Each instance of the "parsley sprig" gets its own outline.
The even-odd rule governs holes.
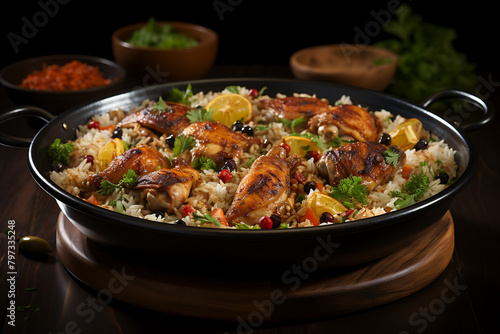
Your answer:
[[[69,161],[70,153],[74,151],[74,146],[73,144],[68,142],[63,144],[59,138],[58,138],[54,140],[54,142],[48,147],[47,152],[49,156],[53,161],[53,162],[57,162],[61,163],[65,165],[69,165]]]
[[[118,190],[118,195],[117,199],[108,203],[111,206],[116,206],[117,212],[122,213],[126,212],[123,206],[123,191],[124,187],[134,187],[137,183],[138,179],[138,175],[130,168],[122,177],[118,184],[111,183],[111,182],[106,180],[102,181],[99,188],[98,193],[104,195],[111,195],[114,191]]]
[[[205,156],[198,156],[192,163],[192,167],[198,170],[208,170],[210,169],[217,170],[217,166],[214,160]]]
[[[341,202],[346,207],[349,209],[353,208],[355,204],[368,205],[367,190],[366,186],[362,184],[363,179],[361,177],[350,175],[350,176],[339,181],[338,185],[331,190],[330,196],[335,199]]]
[[[208,223],[212,223],[219,227],[221,227],[221,224],[218,219],[215,218],[208,212],[203,215],[202,215],[195,213],[193,214],[193,218],[194,218],[199,221],[203,224]]]
[[[392,197],[400,197],[393,203],[397,209],[401,209],[414,204],[422,199],[427,191],[430,189],[430,180],[428,176],[423,173],[418,174],[412,174],[410,180],[405,184],[401,188],[401,190],[395,190],[390,192],[389,195]]]
[[[124,186],[129,187],[133,187],[137,184],[138,176],[132,169],[129,169],[122,177],[118,184],[114,184],[107,180],[102,181],[99,188],[98,193],[105,195],[111,195],[116,189],[121,190]]]

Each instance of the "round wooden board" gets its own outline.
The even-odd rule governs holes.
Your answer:
[[[58,219],[57,234],[57,251],[64,266],[79,280],[97,292],[97,297],[108,300],[112,298],[145,308],[173,314],[222,320],[253,319],[260,321],[302,320],[329,316],[358,311],[385,304],[407,296],[425,287],[442,273],[451,260],[454,248],[454,228],[452,216],[448,211],[441,219],[416,236],[413,242],[396,253],[364,265],[342,270],[320,271],[315,269],[316,260],[312,257],[303,259],[283,271],[257,276],[247,275],[229,270],[225,273],[211,272],[205,268],[201,272],[182,270],[160,260],[148,261],[143,257],[135,257],[104,248],[88,239],[61,213]]]

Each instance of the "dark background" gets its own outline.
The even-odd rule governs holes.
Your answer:
[[[359,37],[355,29],[365,32],[368,24],[376,21],[373,13],[381,13],[393,4],[407,3],[427,21],[446,27],[454,27],[459,35],[455,44],[458,50],[467,54],[469,60],[487,73],[496,72],[498,55],[494,50],[499,40],[498,13],[493,8],[494,2],[476,1],[443,3],[438,1],[394,1],[390,0],[365,2],[353,1],[287,1],[253,0],[155,1],[146,0],[132,1],[60,0],[63,4],[54,0],[11,1],[1,12],[0,23],[2,28],[0,52],[1,67],[14,61],[41,55],[68,53],[94,55],[112,59],[111,35],[114,30],[125,25],[147,21],[152,15],[158,20],[185,21],[200,24],[218,31],[220,38],[220,46],[216,64],[287,64],[291,54],[302,48],[319,44],[340,43],[355,43]],[[19,50],[15,51],[8,37],[9,32],[22,36],[23,18],[33,24],[37,17],[42,22],[28,42],[18,46]],[[382,31],[369,38],[370,43],[387,37]],[[40,14],[43,9],[42,3],[53,13]],[[219,10],[221,17],[215,8],[215,3],[227,8]]]

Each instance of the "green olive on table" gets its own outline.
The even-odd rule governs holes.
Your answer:
[[[19,246],[21,250],[28,252],[41,254],[50,252],[51,248],[47,241],[39,237],[33,236],[25,236],[20,239],[19,240]]]

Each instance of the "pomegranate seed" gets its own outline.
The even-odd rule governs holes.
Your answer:
[[[254,88],[250,90],[249,95],[249,96],[253,98],[257,98],[259,95],[259,93],[257,89]]]
[[[294,177],[297,181],[301,182],[301,183],[306,181],[307,180],[305,176],[304,178],[304,175],[300,173],[297,172],[293,174],[293,179]]]
[[[91,129],[93,128],[98,129],[100,128],[100,125],[98,121],[90,121],[88,125],[88,128]]]
[[[285,143],[282,143],[280,146],[286,150],[287,154],[289,154],[291,149],[289,145]]]
[[[194,210],[193,207],[189,205],[186,205],[182,207],[181,212],[182,217],[184,217],[189,216],[192,212],[193,214]]]
[[[87,161],[88,162],[92,164],[93,164],[94,158],[92,155],[86,155],[85,158]]]
[[[308,151],[309,157],[313,158],[315,163],[316,162],[319,161],[320,157],[321,157],[319,153],[315,151]]]
[[[262,229],[272,229],[273,225],[273,221],[270,217],[266,216],[263,216],[259,221],[259,227]]]
[[[226,183],[230,182],[232,178],[232,174],[231,173],[228,169],[223,169],[219,174],[218,176],[220,180],[221,180],[225,183]]]

